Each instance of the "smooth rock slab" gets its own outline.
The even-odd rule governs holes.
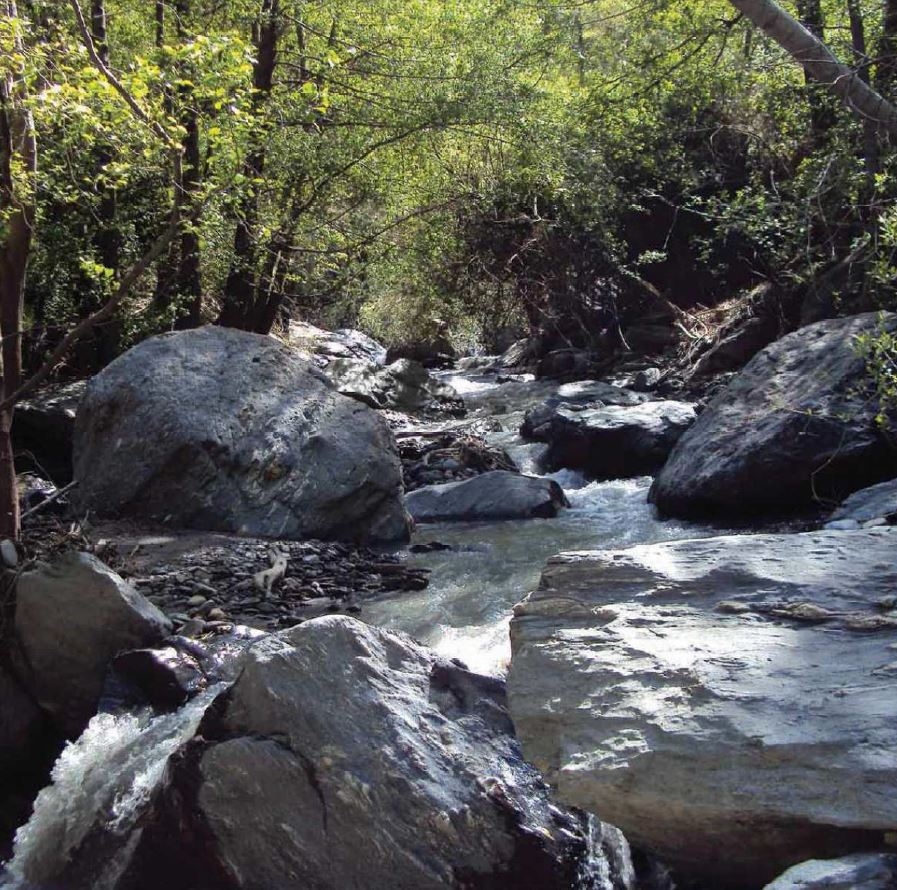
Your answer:
[[[213,326],[149,338],[118,358],[91,380],[78,412],[75,436],[76,507],[104,516],[123,516],[169,522],[172,526],[277,538],[305,538],[397,540],[407,539],[408,529],[402,502],[401,467],[393,437],[384,419],[367,407],[336,392],[325,376],[292,349],[269,337]]]
[[[632,843],[712,885],[759,887],[799,860],[837,856],[878,845],[897,825],[897,623],[892,594],[897,585],[897,528],[864,531],[727,537],[634,547],[627,550],[561,554],[548,562],[539,588],[516,608],[511,630],[513,654],[508,682],[511,712],[527,758],[541,770],[564,802],[583,808],[620,827]]]
[[[846,499],[834,512],[829,518],[829,522],[852,520],[860,523],[880,519],[887,520],[891,517],[897,517],[897,479],[893,479],[855,492]]]
[[[840,499],[861,487],[897,475],[897,451],[876,422],[880,407],[869,389],[870,381],[856,343],[859,336],[875,334],[881,324],[889,331],[897,330],[897,314],[869,313],[848,318],[823,321],[801,329],[764,348],[710,403],[692,427],[679,440],[651,488],[650,498],[664,513],[685,518],[780,513],[805,509],[818,503],[820,498]]]
[[[76,737],[96,711],[109,663],[122,650],[156,644],[171,632],[171,623],[160,611],[113,571],[89,553],[69,553],[51,564],[41,564],[21,576],[17,584],[13,650],[17,674],[37,703],[50,715],[68,737]]]
[[[406,507],[416,522],[495,520],[538,518],[553,518],[562,507],[569,505],[561,487],[554,481],[501,470],[497,470],[461,481],[422,487],[406,495]]]
[[[897,885],[897,855],[875,854],[857,854],[834,860],[812,860],[793,867],[767,886],[764,890],[893,890]]]

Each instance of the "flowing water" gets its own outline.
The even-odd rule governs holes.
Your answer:
[[[615,548],[712,534],[710,527],[659,519],[647,499],[650,477],[604,482],[587,482],[580,473],[564,470],[549,476],[563,487],[572,506],[555,518],[483,523],[442,523],[418,526],[415,542],[439,541],[453,549],[409,557],[417,564],[431,568],[431,586],[417,593],[403,593],[365,608],[364,619],[390,629],[404,631],[446,656],[459,658],[474,670],[493,674],[505,672],[510,654],[508,630],[512,607],[537,585],[543,564],[550,556],[565,550]],[[504,448],[524,472],[537,474],[536,463],[543,445],[521,442],[517,432],[525,410],[557,389],[547,383],[523,381],[498,384],[494,377],[451,374],[444,378],[463,395],[480,427],[491,428],[483,434],[490,443]]]
[[[205,691],[174,713],[155,715],[148,709],[133,713],[97,713],[79,738],[64,749],[52,770],[52,784],[41,791],[35,802],[32,817],[16,834],[13,857],[0,877],[0,887],[10,890],[46,890],[60,887],[52,882],[63,870],[72,851],[83,842],[101,814],[109,831],[122,839],[122,859],[127,860],[127,841],[131,830],[161,778],[171,754],[193,735],[209,703],[227,684],[220,684]],[[91,881],[92,890],[113,886],[118,874],[114,856]]]
[[[405,631],[448,657],[458,657],[473,669],[495,674],[504,672],[509,656],[508,625],[513,605],[536,586],[545,559],[562,550],[623,547],[634,544],[710,534],[709,528],[659,520],[646,500],[650,478],[594,483],[569,470],[551,476],[563,487],[572,505],[555,519],[420,526],[416,541],[440,541],[452,549],[407,557],[431,569],[431,586],[419,593],[401,593],[366,608],[364,618],[383,627]],[[13,858],[0,873],[0,886],[6,890],[50,890],[69,857],[99,822],[121,840],[120,849],[91,875],[91,890],[113,886],[139,832],[131,832],[162,776],[172,753],[194,734],[208,704],[226,683],[206,691],[173,714],[154,715],[150,712],[96,715],[80,738],[66,748],[53,769],[52,783],[38,795],[31,820],[17,832]],[[525,409],[554,392],[554,386],[523,380],[502,384],[486,375],[447,375],[472,409],[472,418],[489,441],[504,448],[525,472],[534,473],[541,446],[523,443],[516,434]],[[631,868],[624,838],[597,832],[598,822],[593,819],[592,856],[583,873],[582,887],[612,888],[607,862],[615,860],[618,875]]]

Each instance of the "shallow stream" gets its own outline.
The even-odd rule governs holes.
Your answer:
[[[448,657],[457,657],[474,670],[493,674],[505,672],[510,654],[508,627],[513,606],[537,585],[542,567],[549,557],[563,550],[619,548],[637,544],[716,534],[712,527],[659,519],[647,499],[650,477],[589,483],[577,472],[563,470],[548,477],[560,483],[572,506],[553,519],[420,525],[415,532],[415,543],[435,541],[452,546],[451,550],[408,556],[416,563],[431,569],[430,587],[417,593],[403,593],[364,608],[365,620],[390,629],[404,631]],[[524,443],[516,433],[526,409],[552,394],[558,387],[542,382],[515,381],[499,384],[493,375],[451,373],[443,378],[460,392],[487,441],[505,449],[523,471],[535,475],[538,452],[545,446]]]
[[[611,548],[713,534],[712,528],[658,519],[646,499],[650,478],[589,483],[576,472],[562,471],[551,476],[563,487],[571,505],[555,519],[423,525],[416,532],[415,543],[439,541],[452,549],[405,557],[431,570],[431,586],[417,593],[404,592],[366,607],[362,617],[371,623],[408,633],[445,656],[459,658],[472,669],[493,675],[505,672],[510,654],[508,626],[513,606],[537,585],[544,562],[559,550]],[[174,714],[153,717],[150,713],[101,714],[95,717],[79,740],[67,748],[53,770],[54,783],[39,794],[31,821],[19,831],[13,860],[0,870],[0,886],[14,890],[43,890],[100,815],[113,835],[120,835],[124,855],[129,833],[159,779],[171,753],[192,735],[214,690],[210,690]],[[516,435],[525,410],[555,392],[556,386],[522,380],[499,384],[493,375],[445,375],[467,401],[475,429],[489,441],[505,449],[523,471],[535,474],[540,445],[526,444]],[[122,856],[115,855],[98,870],[91,887],[114,886]],[[583,878],[583,886],[610,888],[610,877],[596,873]],[[606,860],[596,839],[592,863],[606,871]]]

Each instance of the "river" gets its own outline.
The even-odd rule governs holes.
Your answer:
[[[405,558],[432,570],[430,587],[417,593],[403,592],[365,607],[363,618],[376,625],[406,632],[447,657],[456,657],[480,673],[503,674],[510,656],[508,626],[514,604],[537,584],[542,566],[551,555],[563,550],[610,548],[711,534],[714,529],[659,519],[646,499],[651,478],[590,482],[569,469],[550,476],[564,488],[571,506],[554,519],[423,525],[415,531],[415,543],[439,541],[451,549],[421,554],[405,553]],[[53,783],[39,794],[31,820],[18,832],[13,859],[0,874],[0,886],[22,890],[44,889],[102,812],[110,829],[121,837],[123,846],[163,770],[171,753],[192,735],[215,688],[173,714],[155,716],[148,712],[96,715],[79,740],[68,747],[53,769]],[[505,449],[523,471],[535,473],[540,446],[522,442],[517,432],[525,410],[557,390],[555,385],[525,380],[500,383],[494,374],[443,374],[465,399],[470,411],[462,424],[471,425],[490,442]],[[91,887],[114,886],[122,856],[114,855],[99,868]],[[591,873],[582,886],[611,887],[607,875]],[[606,869],[606,860],[597,847],[591,862]]]
[[[417,593],[401,593],[365,608],[364,620],[394,630],[404,631],[445,656],[458,658],[476,672],[504,674],[510,655],[508,628],[513,606],[537,585],[544,561],[560,551],[615,548],[719,533],[715,528],[659,518],[647,499],[650,477],[589,483],[580,473],[565,469],[548,477],[560,483],[572,505],[555,518],[497,522],[420,524],[414,534],[415,543],[436,541],[452,546],[450,550],[407,556],[410,560],[431,570],[430,587]],[[441,377],[463,396],[470,412],[464,423],[472,423],[489,443],[504,448],[524,472],[538,475],[537,460],[543,445],[522,442],[517,432],[526,409],[557,391],[557,384],[524,379],[499,383],[496,375],[447,373]]]

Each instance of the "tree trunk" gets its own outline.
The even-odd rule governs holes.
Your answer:
[[[20,90],[10,77],[0,80],[0,214],[5,217],[4,238],[0,246],[0,334],[2,338],[2,375],[0,379],[3,404],[19,389],[22,364],[22,321],[26,272],[31,246],[35,215],[30,195],[23,200],[18,191],[13,169],[18,166],[32,177],[36,170],[37,155],[34,126],[30,113],[24,105]],[[0,537],[18,538],[20,520],[13,447],[11,437],[14,403],[9,403],[0,410]],[[13,22],[19,17],[14,0],[5,0],[5,13]]]
[[[261,178],[265,168],[266,156],[265,142],[262,137],[249,153],[244,163],[243,174],[250,185],[244,193],[240,205],[233,245],[233,257],[225,286],[221,310],[216,323],[223,326],[254,330],[258,324],[256,301],[258,289],[256,240],[259,212],[259,198],[255,182]],[[255,28],[256,59],[253,71],[254,105],[256,116],[260,118],[262,109],[271,96],[280,29],[280,17],[279,0],[263,0],[262,12]]]
[[[179,261],[179,247],[177,239],[172,239],[168,246],[167,257],[158,265],[156,281],[152,303],[154,311],[165,313],[171,305],[177,284]],[[154,41],[156,49],[160,51],[165,48],[166,0],[155,0],[155,36]],[[176,216],[179,212],[180,200],[180,185],[175,182],[172,215]],[[172,113],[172,104],[169,90],[163,87],[163,106],[167,114]]]
[[[806,70],[805,72],[807,98],[810,110],[811,133],[815,143],[820,143],[835,122],[835,113],[830,96],[823,85],[816,82]],[[820,0],[797,0],[797,11],[801,23],[818,41],[824,41],[824,19]]]
[[[878,129],[897,139],[897,108],[864,82],[854,70],[838,61],[829,48],[773,0],[730,0],[731,4],[740,11],[767,36],[776,42],[797,61],[812,78],[828,87],[859,119],[872,121]]]
[[[93,242],[99,262],[117,276],[119,272],[121,241],[116,223],[117,215],[117,197],[114,189],[99,183],[101,197],[97,213],[98,225]],[[115,358],[120,350],[121,326],[119,319],[111,318],[108,323],[97,329],[95,361],[101,365],[105,365]],[[92,37],[102,63],[108,66],[110,57],[106,21],[105,0],[92,0],[90,21]],[[97,168],[102,169],[113,157],[107,147],[99,146],[96,155]],[[94,310],[103,301],[101,296],[98,301],[91,300],[87,305],[88,312]]]
[[[202,179],[202,170],[200,146],[199,118],[192,90],[186,88],[181,95],[182,102],[181,121],[184,128],[182,177],[180,199],[184,209],[184,222],[179,243],[179,261],[177,273],[177,290],[180,301],[186,301],[186,305],[175,322],[175,327],[181,329],[195,327],[201,325],[202,305],[202,291],[200,263],[200,242],[198,230],[201,214],[197,196]],[[190,0],[177,0],[177,32],[180,42],[186,41],[186,24],[190,18]]]
[[[200,243],[198,229],[200,218],[200,209],[195,197],[201,183],[201,161],[198,117],[195,109],[191,107],[185,111],[181,119],[186,133],[183,142],[184,154],[183,177],[183,199],[187,207],[185,223],[181,233],[179,248],[179,261],[177,277],[177,288],[180,299],[187,300],[186,308],[176,321],[175,326],[180,329],[195,327],[201,325],[202,305],[202,288],[200,270]]]
[[[870,61],[868,55],[865,30],[865,25],[859,0],[846,0],[850,25],[853,53],[858,76],[867,84],[871,84],[870,69]],[[873,199],[875,177],[880,170],[880,161],[878,141],[874,122],[866,120],[863,124],[863,153],[866,176],[865,196],[866,218],[871,220],[875,215],[874,210],[868,203]]]
[[[875,83],[877,89],[881,94],[889,99],[894,99],[894,87],[897,80],[897,0],[884,0],[882,15],[882,28],[878,47]]]

